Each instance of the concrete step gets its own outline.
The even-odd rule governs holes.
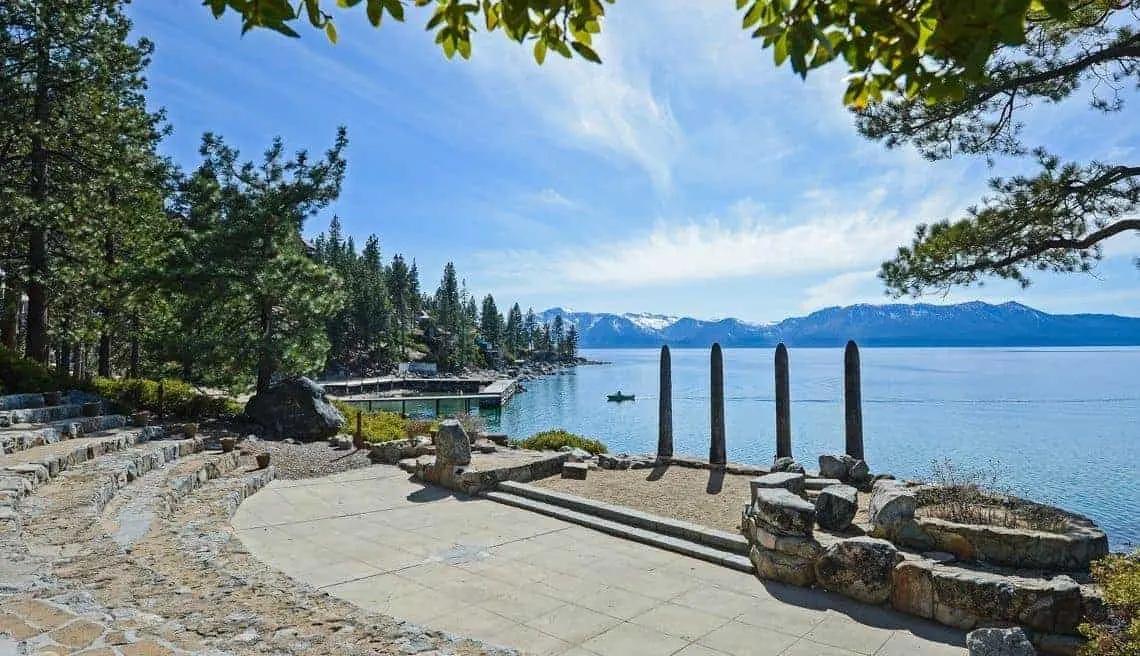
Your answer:
[[[563,506],[547,503],[504,491],[489,491],[481,494],[487,498],[508,505],[536,512],[622,538],[674,552],[746,573],[754,573],[754,566],[746,556],[721,550],[690,541],[567,508]]]
[[[749,551],[749,544],[746,538],[738,533],[719,530],[675,519],[643,512],[630,508],[576,496],[518,482],[508,481],[498,484],[498,490],[544,503],[563,507],[574,511],[597,516],[604,519],[700,544],[707,547],[746,556]]]

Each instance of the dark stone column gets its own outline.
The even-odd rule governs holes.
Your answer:
[[[864,459],[862,415],[861,408],[861,385],[860,358],[857,344],[852,340],[846,344],[844,359],[844,378],[845,404],[846,454],[858,459]]]
[[[722,350],[718,342],[712,345],[710,368],[711,380],[711,404],[710,413],[711,427],[709,460],[710,464],[723,464],[727,463],[726,452],[725,428],[724,385],[723,362]]]
[[[657,453],[658,458],[667,458],[673,456],[673,436],[671,390],[671,359],[669,347],[666,345],[661,347],[660,358],[659,414],[659,431]]]
[[[785,344],[781,343],[776,347],[775,358],[775,398],[776,420],[776,458],[787,457],[792,457],[790,413],[790,378],[788,352]]]

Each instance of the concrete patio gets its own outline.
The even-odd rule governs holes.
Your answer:
[[[711,656],[733,654],[756,656],[938,656],[965,655],[962,632],[823,592],[763,582],[751,576],[486,500],[453,495],[447,490],[415,484],[398,468],[379,465],[318,479],[275,482],[243,503],[232,523],[248,549],[269,566],[367,609],[531,654],[618,656]]]

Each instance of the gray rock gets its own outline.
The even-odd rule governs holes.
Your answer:
[[[775,458],[772,470],[774,472],[785,472],[804,473],[805,471],[803,466],[789,457]]]
[[[803,474],[790,472],[776,472],[755,478],[750,481],[751,497],[754,503],[756,496],[756,490],[768,488],[766,489],[780,488],[785,489],[795,494],[802,494],[805,488],[805,478]]]
[[[565,462],[562,467],[561,477],[567,479],[586,480],[590,466],[586,463],[574,462]]]
[[[849,528],[857,510],[857,490],[853,487],[846,485],[835,485],[823,488],[815,503],[816,519],[821,528],[835,531],[842,531]]]
[[[858,484],[869,482],[871,478],[869,467],[865,461],[861,460],[855,460],[848,469],[847,479]]]
[[[329,401],[322,388],[306,377],[299,376],[286,378],[273,384],[250,399],[245,408],[245,415],[263,428],[270,438],[292,438],[304,441],[324,440],[336,434],[345,422],[345,418]]]
[[[877,530],[889,533],[891,529],[903,523],[913,519],[917,504],[916,495],[901,482],[892,480],[880,480],[875,482],[871,495],[868,511],[871,524]]]
[[[812,504],[783,488],[759,488],[754,491],[753,515],[759,525],[775,535],[786,535],[811,537],[815,521],[815,510]]]
[[[806,490],[822,490],[830,486],[843,484],[841,480],[833,478],[809,478],[805,478],[804,484]]]
[[[460,466],[470,464],[471,460],[471,443],[460,422],[454,419],[441,421],[436,439],[436,460],[438,464],[446,466]]]
[[[811,586],[815,578],[815,572],[812,560],[770,550],[753,545],[750,550],[749,557],[756,569],[756,573],[759,578],[779,581],[793,585],[804,587]]]
[[[842,480],[847,480],[848,464],[843,460],[843,456],[826,454],[819,457],[819,469],[821,478],[830,478]]]
[[[967,635],[966,643],[970,656],[1036,656],[1037,653],[1024,630],[1020,628],[983,628],[972,631]]]
[[[890,598],[894,567],[904,559],[895,546],[885,540],[866,537],[859,537],[839,541],[827,548],[823,555],[814,563],[817,583],[827,589],[869,604],[883,604]]]

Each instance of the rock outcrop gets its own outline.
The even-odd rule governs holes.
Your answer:
[[[266,437],[274,439],[292,438],[301,441],[325,440],[337,434],[346,419],[329,401],[323,389],[305,376],[287,378],[273,384],[250,399],[245,406],[245,416],[265,429]]]

